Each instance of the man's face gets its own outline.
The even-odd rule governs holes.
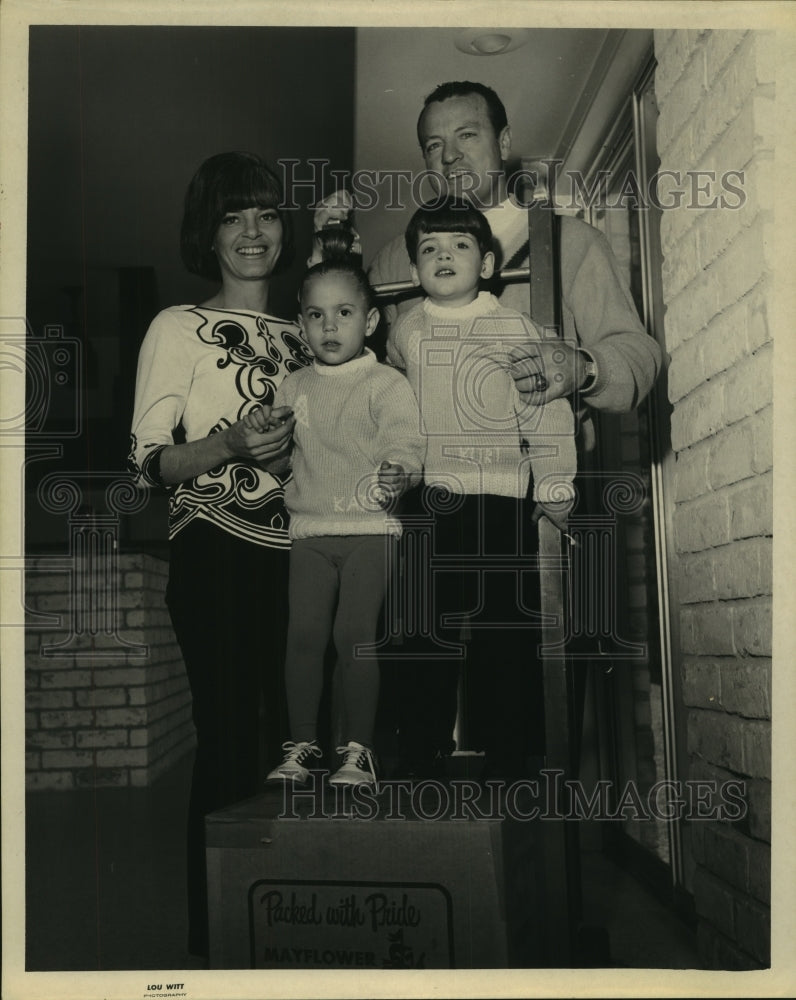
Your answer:
[[[419,126],[421,149],[428,169],[441,173],[448,180],[448,194],[465,197],[482,210],[495,206],[505,195],[504,163],[510,152],[511,144],[510,131],[508,125],[496,136],[489,118],[486,100],[479,94],[469,94],[431,103],[423,112]]]

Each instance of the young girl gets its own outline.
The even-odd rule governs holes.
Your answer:
[[[290,517],[289,621],[285,670],[291,739],[283,745],[285,759],[268,775],[268,780],[307,781],[308,765],[323,752],[316,741],[318,711],[322,692],[324,658],[330,636],[335,640],[346,744],[337,748],[344,760],[329,782],[336,784],[376,783],[372,745],[379,681],[376,657],[358,655],[357,648],[375,643],[378,617],[384,599],[389,552],[402,526],[389,512],[397,498],[420,478],[426,449],[416,399],[404,376],[380,363],[364,343],[377,327],[378,314],[366,276],[355,262],[345,259],[317,264],[307,272],[300,290],[300,328],[314,356],[313,364],[283,381],[273,405],[289,407],[295,416],[291,480],[285,485],[285,501]],[[270,409],[265,406],[247,416],[250,427],[265,431],[272,423]]]

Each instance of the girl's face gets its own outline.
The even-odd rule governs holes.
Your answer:
[[[256,206],[226,213],[219,224],[213,242],[213,246],[224,281],[257,281],[270,277],[279,257],[282,247],[283,227],[276,209]]]
[[[369,310],[363,294],[354,276],[343,273],[332,272],[311,278],[305,283],[302,293],[299,322],[305,338],[317,361],[322,364],[336,366],[358,357],[363,353],[365,339],[373,333],[378,322],[378,311],[374,308]]]

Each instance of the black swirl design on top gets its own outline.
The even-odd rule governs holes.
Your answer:
[[[203,342],[220,348],[226,352],[226,357],[218,359],[217,365],[221,370],[231,364],[247,365],[256,360],[268,375],[273,376],[277,375],[279,370],[278,359],[259,355],[250,342],[248,331],[244,325],[232,318],[226,316],[211,325],[203,316],[203,321],[197,329],[197,334]]]
[[[297,336],[289,331],[283,331],[282,336],[282,340],[290,355],[290,359],[285,359],[285,368],[287,372],[293,372],[308,365],[312,359],[303,341]]]
[[[240,368],[236,374],[236,387],[244,401],[238,411],[238,419],[245,415],[248,410],[252,400],[264,405],[273,406],[276,388],[268,370],[258,360],[254,363]]]
[[[283,482],[246,463],[232,463],[218,468],[179,485],[170,498],[169,505],[170,537],[172,538],[196,517],[211,521],[232,534],[256,543],[283,548],[290,546],[287,532],[288,518],[284,508]]]
[[[255,402],[272,407],[278,386],[285,376],[310,364],[313,359],[292,323],[245,311],[213,310],[194,307],[189,310],[196,318],[195,334],[202,343],[213,350],[212,366],[227,372],[221,379],[233,379],[238,400],[228,402],[227,416],[220,417],[207,433],[212,436],[230,426],[230,421],[242,418]],[[173,538],[195,519],[205,520],[242,539],[270,547],[286,548],[290,545],[287,533],[288,517],[284,507],[284,483],[290,475],[273,476],[251,463],[233,460],[169,489],[169,537]],[[163,447],[155,448],[143,458],[138,447],[142,478],[154,486],[159,479],[159,454]]]
[[[136,434],[131,434],[131,449],[127,459],[126,466],[127,471],[133,475],[140,486],[147,486],[155,488],[165,488],[160,471],[160,461],[165,445],[155,444],[148,446],[149,449],[143,457],[139,466],[137,459],[138,442]]]
[[[225,368],[229,363],[234,363],[246,365],[256,361],[268,375],[273,376],[277,374],[279,369],[277,362],[272,359],[258,354],[250,343],[247,332],[244,327],[234,321],[226,320],[214,325],[213,334],[219,338],[218,342],[221,347],[227,351],[227,358],[218,360],[218,368]]]
[[[127,471],[137,475],[141,472],[136,460],[136,452],[138,445],[137,435],[134,433],[130,433],[130,450],[126,462],[126,467]]]
[[[278,364],[282,361],[282,354],[274,342],[274,337],[266,320],[259,316],[256,321],[257,331],[257,335],[261,340],[265,351],[270,360]]]

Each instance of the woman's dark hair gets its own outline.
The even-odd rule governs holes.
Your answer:
[[[353,278],[364,298],[367,310],[377,307],[376,298],[367,276],[358,261],[354,257],[342,255],[335,255],[316,264],[309,268],[302,279],[299,291],[299,303],[303,302],[305,288],[312,279],[330,274],[344,274]]]
[[[417,129],[418,140],[422,146],[420,127],[424,113],[430,104],[439,102],[456,97],[466,97],[474,94],[482,97],[486,103],[488,116],[496,138],[507,125],[507,117],[504,105],[495,91],[491,88],[481,83],[469,81],[451,81],[440,85],[430,94],[425,99],[423,108],[418,118]]]
[[[210,280],[221,281],[221,273],[212,245],[218,226],[226,213],[253,207],[274,208],[278,214],[283,228],[282,247],[275,271],[289,265],[292,254],[292,229],[289,213],[284,210],[282,186],[278,178],[260,158],[251,153],[238,151],[217,154],[204,161],[193,177],[186,193],[180,238],[181,256],[188,271]]]
[[[417,257],[417,249],[420,239],[425,235],[436,232],[455,233],[465,233],[472,236],[477,242],[482,259],[487,252],[493,251],[493,235],[489,224],[484,214],[467,201],[451,197],[446,197],[432,202],[421,205],[412,216],[406,230],[405,237],[406,248],[411,262],[416,265]]]

